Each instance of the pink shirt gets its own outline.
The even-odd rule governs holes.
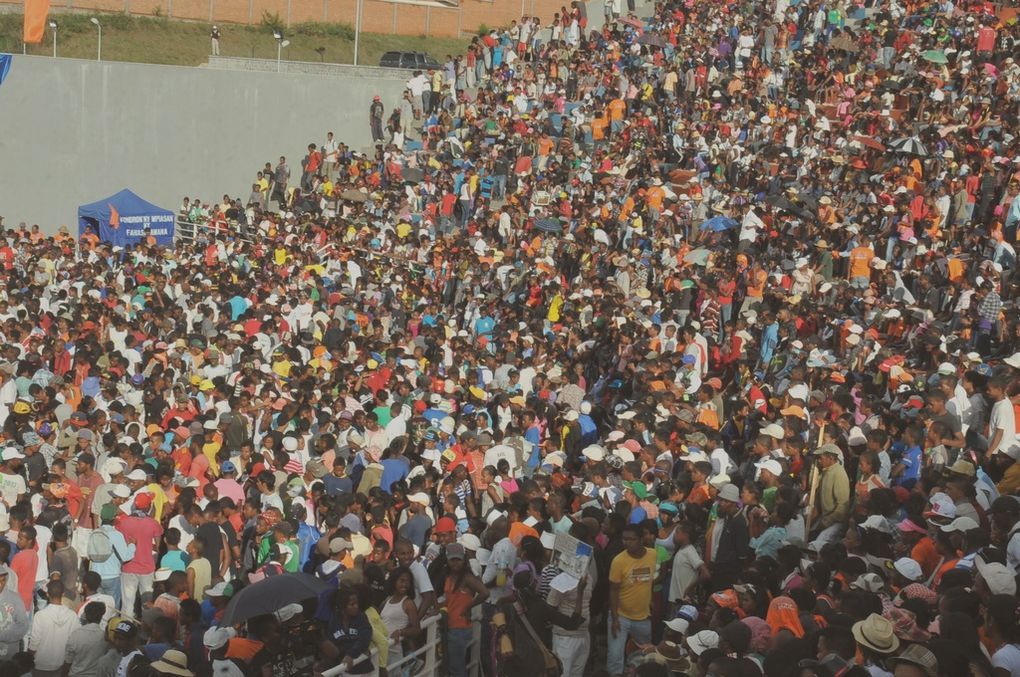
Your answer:
[[[152,574],[156,568],[153,551],[155,546],[162,534],[162,528],[152,517],[140,517],[132,515],[125,517],[118,522],[117,528],[129,543],[135,543],[136,548],[134,557],[123,565],[121,572],[135,574]]]
[[[214,483],[217,489],[219,498],[231,498],[239,508],[244,502],[244,493],[241,487],[236,480],[230,479],[225,479],[221,478]]]

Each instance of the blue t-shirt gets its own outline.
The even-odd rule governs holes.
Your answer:
[[[169,551],[160,559],[160,567],[169,569],[175,571],[186,572],[188,563],[190,559],[186,552],[178,550],[173,551]]]
[[[323,477],[323,483],[327,496],[335,496],[341,494],[348,494],[353,493],[353,482],[351,478],[347,476],[339,478],[332,474]]]
[[[526,441],[533,445],[532,450],[529,456],[528,465],[528,469],[534,469],[538,466],[540,458],[540,449],[541,443],[539,427],[531,427],[526,431],[524,436]]]
[[[483,316],[476,321],[474,329],[477,336],[487,336],[491,334],[495,326],[495,320],[488,316]]]
[[[236,321],[248,308],[250,304],[245,298],[236,295],[227,301],[229,303],[232,321]]]
[[[639,524],[647,518],[647,511],[639,506],[635,506],[631,511],[628,522],[630,524]]]
[[[895,480],[894,484],[898,486],[903,486],[909,489],[916,483],[919,478],[921,467],[922,451],[920,447],[916,446],[912,446],[905,450],[900,460],[904,467],[903,473]]]
[[[379,461],[383,467],[383,471],[380,480],[380,486],[385,492],[389,493],[393,484],[398,481],[403,480],[407,475],[409,471],[409,462],[403,458],[390,458]]]

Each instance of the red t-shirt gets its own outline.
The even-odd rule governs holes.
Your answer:
[[[448,217],[453,215],[453,211],[457,198],[453,193],[449,192],[443,195],[441,204],[440,213],[441,216]]]
[[[122,569],[123,573],[140,574],[150,574],[154,572],[156,567],[153,552],[154,547],[162,535],[163,529],[152,517],[140,517],[132,515],[125,517],[118,523],[117,528],[129,543],[135,543],[135,556],[123,565]]]
[[[981,52],[990,52],[994,50],[996,39],[996,33],[995,29],[989,26],[985,26],[978,30],[977,43],[976,51]]]
[[[17,576],[18,586],[18,593],[24,602],[26,611],[32,608],[32,598],[39,560],[36,549],[19,551],[12,559],[11,568]]]

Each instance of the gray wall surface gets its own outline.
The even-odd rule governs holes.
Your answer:
[[[340,141],[362,150],[371,143],[367,111],[373,95],[380,94],[388,112],[398,102],[404,85],[402,80],[232,71],[199,68],[89,61],[15,55],[8,77],[0,87],[0,212],[7,226],[38,223],[44,232],[53,233],[64,223],[76,233],[77,207],[128,188],[147,200],[176,212],[184,195],[217,201],[226,193],[246,200],[256,172],[269,160],[275,165],[280,154],[287,156],[295,183],[300,176],[300,162],[309,143],[323,144],[328,130]]]

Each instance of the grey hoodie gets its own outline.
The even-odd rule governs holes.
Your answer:
[[[19,644],[28,632],[30,626],[28,616],[25,610],[23,601],[14,589],[8,584],[0,593],[0,660],[5,660],[10,658],[19,651]]]

